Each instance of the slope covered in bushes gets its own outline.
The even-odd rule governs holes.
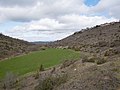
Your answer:
[[[14,56],[19,55],[23,53],[26,53],[30,51],[38,49],[34,46],[34,45],[26,41],[21,40],[17,39],[7,36],[6,36],[2,34],[0,34],[0,60],[6,58],[11,57],[9,56]]]

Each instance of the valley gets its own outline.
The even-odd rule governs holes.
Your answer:
[[[84,29],[69,36],[63,39],[53,42],[41,43],[43,44],[37,43],[38,44],[27,42],[22,40],[11,38],[11,37],[0,34],[0,60],[1,58],[0,65],[0,90],[119,90],[120,88],[120,22],[110,22],[112,23],[107,23]]]

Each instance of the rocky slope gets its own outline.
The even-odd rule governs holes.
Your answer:
[[[61,40],[57,41],[53,43],[50,44],[54,47],[59,46],[68,46],[70,48],[77,50],[93,53],[97,53],[108,56],[120,53],[120,22],[113,22],[111,23],[107,23],[100,25],[95,26],[91,28],[84,29],[80,31],[75,33],[72,35]]]

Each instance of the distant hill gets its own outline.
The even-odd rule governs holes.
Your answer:
[[[34,41],[36,42],[32,42],[30,43],[37,44],[42,44],[42,45],[50,43],[52,41]]]
[[[6,36],[2,34],[0,34],[0,59],[9,58],[7,57],[19,55],[23,53],[26,53],[30,51],[35,49],[34,44],[30,43],[29,42],[17,39],[7,36]]]
[[[104,55],[109,55],[107,56],[113,55],[119,53],[120,53],[120,22],[113,22],[111,23],[107,23],[99,25],[97,25],[91,28],[84,29],[78,32],[75,32],[74,34],[63,39],[50,44],[54,47],[61,46],[68,46],[70,48],[80,51],[88,52],[93,53],[98,53]]]

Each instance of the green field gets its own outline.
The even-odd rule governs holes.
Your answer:
[[[45,50],[33,52],[29,54],[17,57],[16,57],[6,60],[0,62],[0,78],[4,77],[4,76],[7,72],[11,72],[15,73],[19,75],[23,75],[30,72],[35,71],[39,68],[41,64],[46,68],[48,68],[52,66],[56,65],[62,62],[67,59],[76,59],[80,57],[80,53],[72,50],[64,49],[47,49]]]

